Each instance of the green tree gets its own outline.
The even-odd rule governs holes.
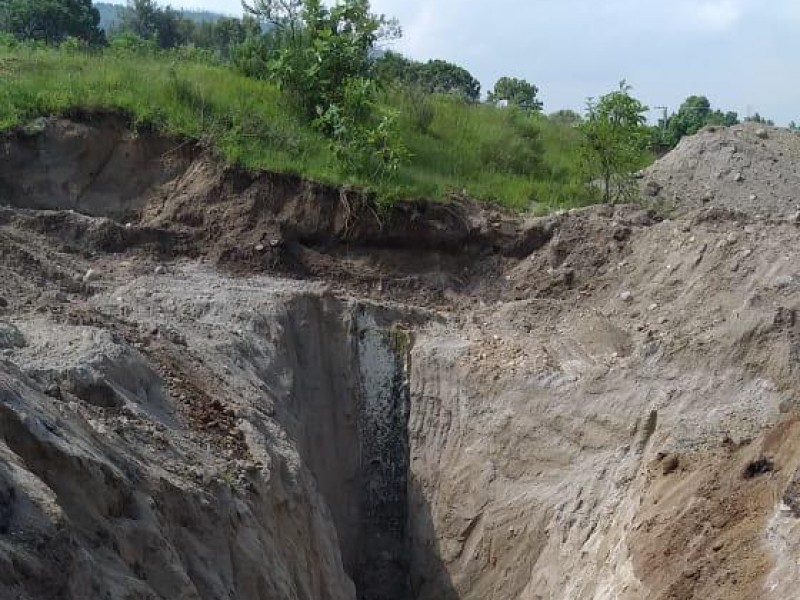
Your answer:
[[[426,92],[452,95],[469,102],[477,102],[480,98],[481,84],[469,71],[458,65],[441,60],[431,60],[418,66],[417,82]]]
[[[100,18],[99,13],[90,0],[0,0],[0,32],[8,33],[21,40],[36,40],[52,44],[59,43],[69,37],[77,38],[91,44],[102,43],[104,39],[103,33],[98,26]]]
[[[629,94],[632,88],[623,80],[617,90],[603,96],[597,101],[590,99],[588,103],[586,120],[579,126],[583,134],[582,152],[584,168],[589,179],[600,179],[605,202],[610,203],[630,198],[635,187],[630,175],[645,164],[647,155],[645,150],[649,136],[644,113],[648,108]]]
[[[757,111],[754,115],[745,118],[745,122],[760,124],[770,126],[774,126],[774,121],[770,119],[763,118]]]
[[[172,48],[184,42],[181,32],[180,14],[169,6],[161,7],[153,0],[130,0],[121,13],[119,22],[114,29],[113,34],[125,33],[131,33],[145,40],[153,41],[161,48]]]
[[[387,51],[375,60],[374,67],[375,77],[383,84],[399,83],[404,85],[411,84],[418,85],[418,71],[421,64],[411,60],[396,52],[391,51]]]
[[[489,92],[488,97],[489,102],[494,103],[505,100],[510,105],[537,112],[542,110],[543,104],[537,97],[539,89],[536,86],[522,79],[503,77],[497,81],[493,90]]]
[[[329,8],[320,0],[257,0],[253,5],[245,5],[247,10],[259,19],[272,24],[281,40],[280,46],[270,63],[270,75],[292,99],[306,117],[313,118],[329,104],[342,104],[349,79],[372,79],[373,62],[370,55],[378,41],[398,34],[393,22],[387,20],[382,16],[371,14],[368,0],[343,0]]]
[[[548,115],[548,118],[553,122],[565,125],[574,126],[578,125],[583,121],[583,117],[580,114],[573,110],[567,109],[562,109]]]
[[[662,144],[668,147],[674,147],[684,137],[688,135],[694,135],[704,127],[709,125],[724,126],[730,126],[739,123],[738,116],[735,112],[724,113],[719,110],[713,110],[710,102],[706,96],[693,95],[687,98],[680,106],[679,110],[668,118],[665,124],[662,119],[660,124],[663,135]]]
[[[425,63],[414,61],[394,52],[387,52],[375,61],[375,72],[379,81],[384,84],[396,83],[406,87],[414,87],[428,94],[441,94],[450,95],[469,102],[477,102],[480,98],[481,84],[469,71],[458,65],[441,60],[431,60]]]
[[[275,81],[304,118],[311,120],[328,138],[345,172],[362,175],[383,176],[395,171],[406,155],[396,131],[397,115],[380,111],[375,100],[377,90],[372,54],[378,41],[400,36],[397,23],[371,12],[369,0],[341,0],[329,7],[321,0],[257,0],[251,5],[244,5],[248,13],[273,26],[279,43],[274,55],[265,61],[269,76]]]

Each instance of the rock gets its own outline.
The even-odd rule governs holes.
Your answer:
[[[736,182],[742,182],[744,181],[744,177],[742,173],[740,172],[738,172],[734,174],[733,180]]]
[[[678,457],[674,455],[666,457],[663,464],[663,475],[669,475],[673,473],[678,469],[680,465],[680,461]]]
[[[95,280],[99,279],[99,273],[95,269],[89,268],[83,276],[82,280],[85,284]]]
[[[752,194],[749,196],[749,200],[752,202],[756,201],[758,198],[756,194]]]
[[[760,128],[756,130],[755,134],[758,138],[763,139],[767,139],[769,138],[769,134],[767,130],[763,128]]]
[[[654,197],[658,195],[662,190],[662,186],[657,182],[653,180],[648,180],[644,187],[644,192],[646,196]]]
[[[162,275],[166,273],[166,269],[163,265],[159,265],[155,267],[154,272],[157,275]]]
[[[625,291],[620,294],[619,298],[624,302],[629,303],[633,301],[633,294],[629,291]]]
[[[164,328],[160,330],[160,335],[171,342],[176,345],[182,346],[186,346],[187,342],[185,336],[179,332],[171,328]]]
[[[27,123],[22,127],[22,133],[29,136],[35,136],[44,133],[47,127],[48,121],[47,117],[39,117]]]
[[[24,336],[17,327],[9,323],[0,323],[0,349],[5,349],[22,348],[26,346],[26,341]]]
[[[265,248],[266,247],[262,244],[258,244],[255,246],[255,250],[258,252],[263,252]]]

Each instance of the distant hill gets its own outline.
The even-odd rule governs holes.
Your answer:
[[[102,2],[93,3],[100,13],[100,28],[108,31],[111,26],[119,21],[121,13],[125,6],[124,4],[118,4]],[[192,10],[180,10],[181,13],[184,18],[200,23],[205,22],[212,22],[224,17],[225,15],[208,11]]]

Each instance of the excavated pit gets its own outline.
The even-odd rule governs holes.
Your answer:
[[[276,597],[292,600],[794,600],[800,554],[800,323],[800,234],[793,221],[749,215],[738,196],[728,211],[722,187],[713,208],[661,217],[638,207],[595,207],[541,219],[513,217],[466,202],[404,202],[377,218],[363,194],[280,175],[225,168],[197,145],[132,130],[120,115],[94,113],[41,121],[2,138],[0,169],[0,421],[0,596],[28,600],[251,600]],[[704,132],[704,154],[717,146]]]

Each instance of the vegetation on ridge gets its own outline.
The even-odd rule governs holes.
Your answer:
[[[202,139],[230,163],[297,174],[335,184],[355,184],[371,188],[383,199],[466,195],[522,210],[580,206],[602,198],[598,180],[608,181],[606,169],[615,169],[613,181],[620,181],[652,159],[639,126],[634,133],[607,119],[601,144],[623,144],[609,149],[625,159],[605,163],[591,126],[599,123],[590,109],[586,122],[581,116],[565,110],[545,117],[535,84],[509,76],[499,79],[486,104],[479,102],[480,84],[466,69],[443,61],[415,62],[393,53],[378,52],[379,41],[400,35],[397,24],[371,12],[368,0],[341,0],[330,7],[319,0],[256,0],[245,19],[224,19],[198,24],[150,0],[135,0],[122,12],[117,26],[104,36],[66,31],[43,38],[10,29],[4,8],[18,0],[0,0],[0,130],[18,126],[40,115],[68,113],[78,108],[123,110],[137,122],[171,133]],[[46,7],[80,0],[31,0],[31,4]],[[613,201],[622,197],[610,192],[605,199]],[[96,11],[89,25],[96,27]]]

